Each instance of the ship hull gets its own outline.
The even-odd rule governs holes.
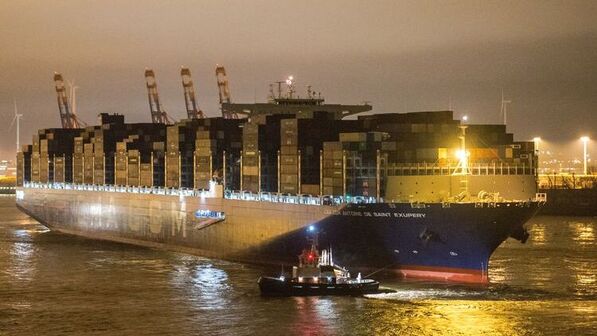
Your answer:
[[[185,196],[82,190],[65,190],[30,188],[20,188],[17,193],[17,206],[23,211],[53,230],[86,237],[168,249],[236,261],[269,264],[294,264],[311,234],[318,231],[322,247],[332,247],[335,261],[354,270],[374,270],[383,268],[408,278],[430,278],[463,282],[486,282],[488,261],[493,251],[506,239],[522,229],[524,224],[537,210],[537,202],[512,203],[421,204],[399,203],[353,204],[338,206],[326,206],[264,202]]]

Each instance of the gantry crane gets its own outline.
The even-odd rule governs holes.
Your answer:
[[[149,104],[152,121],[154,123],[171,124],[175,123],[173,121],[163,109],[161,104],[159,98],[157,87],[157,82],[155,78],[155,74],[153,70],[146,68],[145,72],[146,86],[147,87]]]
[[[185,104],[188,118],[191,119],[205,118],[204,114],[202,110],[198,108],[195,97],[195,94],[193,82],[191,78],[191,73],[189,69],[185,67],[181,67],[181,75],[183,88],[184,92]]]
[[[55,87],[57,94],[57,98],[62,128],[71,129],[77,128],[81,128],[86,126],[86,124],[80,120],[78,118],[75,113],[71,108],[66,91],[65,83],[61,74],[56,72],[55,71],[54,77]]]
[[[226,72],[223,66],[216,65],[216,69],[215,71],[219,93],[219,99],[221,107],[223,117],[229,119],[237,119],[238,115],[235,113],[228,112],[224,104],[230,104],[231,102],[230,94]]]

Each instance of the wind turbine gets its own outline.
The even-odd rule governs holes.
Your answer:
[[[18,113],[16,98],[14,101],[14,116],[11,123],[9,127],[9,131],[12,127],[16,120],[16,142],[17,154],[20,150],[20,140],[19,142],[20,136],[20,120],[23,115]]]
[[[509,104],[513,101],[509,100],[505,100],[504,97],[504,93],[502,88],[501,105],[501,112],[503,116],[503,122],[505,126],[507,123],[507,104]]]

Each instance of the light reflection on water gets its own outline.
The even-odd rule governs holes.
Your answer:
[[[533,226],[530,231],[531,242],[536,246],[541,246],[546,244],[548,242],[546,241],[545,226],[542,224],[538,224],[534,226]]]
[[[531,222],[531,238],[525,246],[511,239],[497,250],[490,263],[490,284],[486,286],[468,286],[382,279],[382,283],[397,292],[384,294],[369,295],[363,298],[335,297],[264,298],[259,295],[256,280],[262,273],[278,271],[263,268],[181,254],[82,239],[50,232],[26,219],[5,221],[0,220],[0,334],[15,335],[62,335],[66,334],[123,335],[159,334],[240,335],[536,335],[592,334],[597,323],[597,284],[595,267],[597,256],[594,232],[597,220],[582,218],[538,217]]]
[[[595,239],[594,228],[592,224],[584,222],[570,221],[568,224],[569,229],[573,232],[572,239],[579,245],[584,246],[591,245],[595,243]]]

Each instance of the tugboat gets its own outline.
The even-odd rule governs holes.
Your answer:
[[[320,254],[317,247],[317,235],[310,241],[312,242],[310,248],[304,249],[299,256],[299,266],[293,266],[292,277],[288,278],[283,275],[277,277],[263,276],[259,278],[258,282],[262,295],[271,296],[302,296],[325,295],[360,295],[378,292],[379,282],[372,279],[361,279],[360,272],[356,278],[351,278],[349,272],[346,268],[333,264],[332,251],[323,249]]]

